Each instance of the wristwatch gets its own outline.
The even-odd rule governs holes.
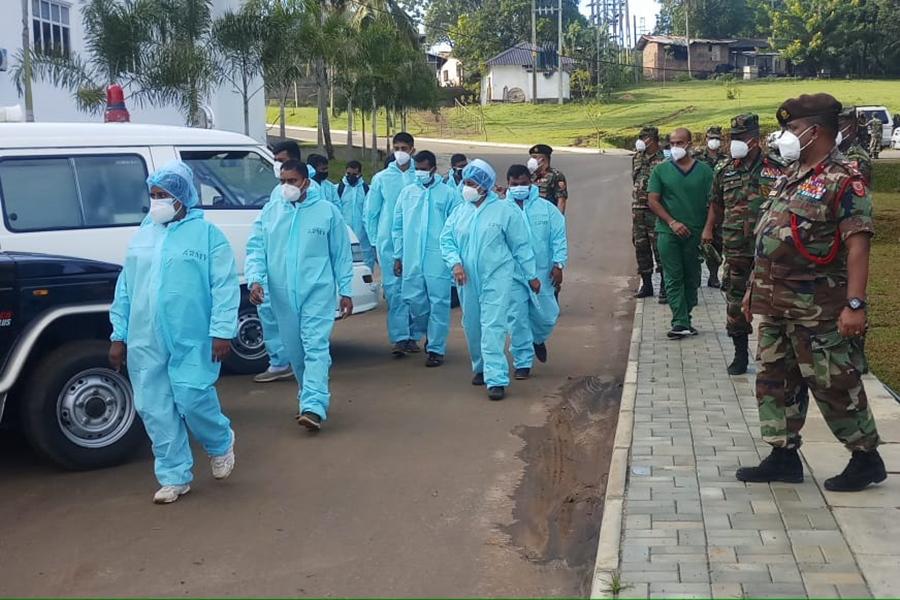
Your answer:
[[[849,308],[854,311],[860,310],[866,308],[867,304],[865,301],[857,297],[852,297],[847,300],[846,305]]]
[[[563,266],[559,263],[554,263],[554,265],[553,266],[560,269],[561,270],[563,270]]]

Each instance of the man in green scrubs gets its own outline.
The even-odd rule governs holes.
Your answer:
[[[672,313],[672,329],[667,334],[671,340],[698,334],[691,324],[691,312],[697,303],[701,272],[700,244],[707,213],[707,202],[713,179],[712,169],[704,163],[691,157],[691,132],[684,128],[678,128],[670,136],[672,151],[672,160],[661,163],[653,169],[648,186],[648,199],[650,208],[657,216],[658,250],[666,277],[665,282],[666,292]]]

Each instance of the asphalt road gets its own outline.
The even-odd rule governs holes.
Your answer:
[[[488,402],[483,388],[474,388],[457,308],[444,367],[425,370],[423,356],[391,359],[386,339],[383,309],[336,324],[333,340],[332,407],[324,431],[312,436],[294,424],[296,385],[288,382],[259,386],[244,377],[224,378],[219,387],[224,409],[237,433],[237,468],[226,482],[213,481],[203,452],[197,448],[193,491],[173,506],[154,506],[150,499],[156,488],[148,449],[128,465],[96,472],[64,473],[39,461],[16,434],[4,433],[0,442],[0,596],[436,596],[478,596],[541,597],[586,595],[596,547],[606,475],[630,333],[634,261],[630,238],[628,159],[560,154],[554,162],[569,176],[571,196],[568,218],[570,258],[561,295],[562,317],[549,345],[550,359],[530,381],[513,383],[504,402]],[[484,155],[502,172],[522,156],[468,149],[470,156]]]

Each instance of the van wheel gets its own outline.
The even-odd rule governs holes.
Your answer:
[[[241,307],[238,319],[238,333],[231,343],[231,353],[223,360],[223,366],[230,372],[236,374],[253,374],[260,373],[268,367],[268,357],[265,346],[262,325],[254,306]]]
[[[125,372],[118,373],[111,369],[108,362],[109,342],[91,340],[67,344],[50,353],[38,362],[26,384],[20,416],[23,432],[37,452],[66,469],[79,470],[101,468],[119,464],[131,456],[147,440],[142,425],[136,414],[132,389]]]

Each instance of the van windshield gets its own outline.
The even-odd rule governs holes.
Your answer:
[[[274,177],[271,162],[260,154],[247,150],[191,150],[180,152],[182,158],[194,171],[196,184],[200,195],[200,206],[216,208],[259,208],[267,202],[272,190],[278,182]]]

